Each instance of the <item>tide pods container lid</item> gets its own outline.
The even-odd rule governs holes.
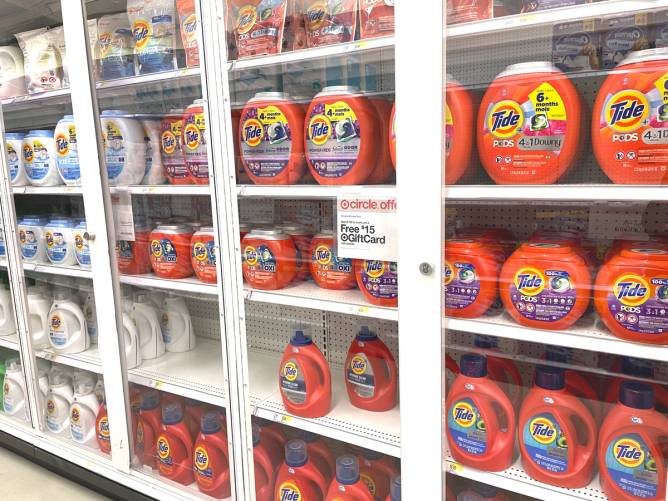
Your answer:
[[[509,76],[539,73],[561,73],[557,67],[550,62],[544,61],[533,61],[529,62],[523,62],[507,66],[505,70],[495,77],[500,78]]]
[[[37,215],[25,215],[19,222],[18,224],[26,226],[43,226],[47,224],[48,220],[46,217]]]
[[[30,130],[25,136],[26,140],[27,138],[38,137],[47,137],[52,138],[54,134],[54,130]]]
[[[49,227],[68,228],[72,228],[76,225],[74,223],[71,219],[63,217],[61,218],[54,218],[50,220],[46,226]]]
[[[359,88],[354,86],[342,85],[338,85],[336,86],[329,86],[324,88],[320,93],[316,95],[316,98],[325,96],[342,95],[360,95],[361,93]]]
[[[58,122],[59,124],[64,123],[74,123],[74,116],[72,115],[66,115]]]
[[[154,231],[163,233],[168,234],[192,234],[192,229],[189,225],[185,224],[160,224]]]
[[[212,226],[207,226],[205,227],[200,227],[195,234],[198,235],[213,235],[214,229]]]
[[[256,93],[252,100],[269,100],[286,101],[290,100],[290,96],[285,92],[267,91],[264,92],[260,92]]]
[[[642,50],[629,53],[625,59],[618,65],[618,67],[630,64],[655,61],[663,61],[668,60],[668,47],[663,48],[658,48]]]
[[[105,110],[101,112],[101,117],[126,117],[130,115],[127,111],[119,110]]]
[[[244,238],[253,239],[263,240],[270,241],[277,241],[286,240],[290,239],[290,236],[283,232],[279,230],[275,229],[254,229]]]
[[[25,133],[6,133],[4,137],[8,140],[21,140],[25,137]]]

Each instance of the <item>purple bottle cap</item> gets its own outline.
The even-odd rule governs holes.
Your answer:
[[[141,394],[140,405],[141,410],[147,411],[152,410],[156,408],[160,405],[160,394],[156,389],[152,389],[145,392]]]
[[[356,337],[358,341],[372,341],[377,339],[377,334],[370,330],[368,326],[362,326],[359,332]]]
[[[630,381],[625,381],[620,385],[619,402],[628,407],[636,409],[652,409],[654,406],[654,396],[652,388],[649,385],[642,383]]]
[[[168,425],[173,425],[177,424],[182,421],[183,417],[183,411],[181,405],[177,402],[173,402],[163,406],[162,413],[162,420],[163,424]]]
[[[654,378],[654,370],[648,361],[643,360],[631,357],[622,357],[622,373],[626,375],[645,378]]]
[[[221,414],[217,411],[211,411],[204,414],[201,419],[201,433],[206,435],[209,434],[213,434],[218,432],[222,429],[221,420]]]
[[[462,375],[474,378],[481,378],[487,376],[487,361],[484,356],[475,354],[466,354],[461,356],[460,363],[460,371]]]
[[[313,344],[311,337],[306,335],[302,330],[297,330],[291,339],[290,344],[294,346],[307,346]]]
[[[535,385],[546,390],[560,390],[565,388],[565,370],[560,367],[541,365],[536,367],[535,374]]]
[[[476,335],[474,339],[474,343],[475,347],[483,349],[493,349],[498,347],[498,339],[491,336],[481,335]]]

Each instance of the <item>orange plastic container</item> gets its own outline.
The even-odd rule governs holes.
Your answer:
[[[100,405],[96,418],[96,440],[100,451],[106,454],[110,454],[111,449],[108,414],[105,402]]]
[[[203,227],[194,233],[191,242],[191,264],[195,274],[200,281],[207,283],[213,284],[217,283],[217,262],[215,246],[215,239],[213,227]]]
[[[394,3],[383,0],[359,0],[360,22],[360,35],[361,39],[369,39],[393,35],[395,26]]]
[[[262,290],[275,290],[283,288],[293,281],[296,275],[296,256],[297,250],[291,237],[283,232],[275,230],[254,230],[243,238],[242,245],[242,263],[244,279],[254,288]]]
[[[668,440],[668,419],[654,409],[654,399],[651,387],[645,384],[626,381],[620,386],[619,401],[607,415],[600,430],[598,440],[598,462],[600,482],[603,490],[611,501],[635,501],[639,499],[655,501],[664,500],[666,495],[666,463],[661,445]]]
[[[282,48],[288,0],[282,0],[271,2],[264,0],[227,0],[228,8],[228,16],[231,20],[235,45],[240,59],[255,56],[280,53]]]
[[[396,102],[392,107],[389,129],[389,145],[392,164],[396,170]]]
[[[588,408],[576,397],[567,391],[564,368],[548,366],[537,366],[535,373],[535,380],[521,407],[518,424],[518,441],[524,469],[529,476],[541,482],[564,488],[579,488],[588,485],[594,473],[594,468],[597,433],[595,421]]]
[[[445,300],[445,312],[447,316],[463,318],[476,318],[482,315],[492,306],[498,295],[498,277],[500,268],[498,260],[498,253],[494,249],[490,249],[481,241],[461,239],[446,240],[445,247],[444,280]]]
[[[336,459],[323,438],[316,434],[306,431],[299,432],[299,439],[303,440],[306,444],[309,461],[313,462],[316,467],[323,475],[328,483],[335,477],[336,471]]]
[[[498,385],[487,376],[487,362],[485,357],[473,354],[465,354],[460,359],[460,373],[451,387],[446,403],[447,415],[446,432],[452,456],[458,462],[485,471],[502,471],[512,465],[516,418],[512,403]]]
[[[392,107],[389,101],[385,99],[371,96],[370,100],[376,109],[381,135],[381,145],[379,151],[379,157],[376,161],[376,165],[371,174],[367,179],[365,184],[381,184],[388,181],[394,172],[390,151],[389,134],[389,126]]]
[[[453,80],[448,76],[446,82],[444,119],[445,141],[445,182],[449,185],[457,183],[466,172],[471,164],[473,148],[475,109],[471,94],[457,82]]]
[[[274,501],[301,500],[323,500],[327,491],[327,482],[323,475],[308,458],[306,444],[301,440],[292,440],[285,445],[285,459],[278,472],[274,490]]]
[[[508,397],[516,410],[519,409],[522,396],[523,386],[523,381],[520,373],[517,367],[511,360],[490,355],[487,351],[498,351],[498,340],[491,336],[476,335],[474,339],[474,346],[479,350],[485,350],[482,355],[486,356],[487,362],[488,377],[493,381],[496,382]]]
[[[359,464],[361,478],[375,499],[383,499],[389,494],[391,480],[399,473],[394,459],[376,451],[363,449],[358,452],[357,457]]]
[[[206,122],[203,104],[203,100],[199,99],[187,107],[183,115],[181,144],[183,149],[184,159],[190,178],[194,184],[199,184],[204,185],[209,184],[208,151],[206,140]]]
[[[648,247],[624,249],[601,266],[596,279],[594,295],[595,307],[601,319],[608,329],[617,337],[628,340],[654,344],[668,344],[668,316],[662,313],[668,304],[668,251],[660,247]]]
[[[193,182],[189,171],[186,165],[182,142],[183,128],[183,116],[184,110],[175,109],[170,111],[170,113],[164,116],[161,122],[161,156],[166,178],[170,184],[192,184]]]
[[[396,395],[398,380],[398,376],[395,358],[385,344],[367,326],[363,326],[349,348],[344,366],[346,386],[349,400],[354,406],[368,411],[383,412],[392,409],[396,404]]]
[[[279,465],[272,462],[272,458],[267,449],[264,442],[261,438],[259,425],[253,424],[253,447],[256,501],[272,501],[272,497],[275,480],[275,475]]]
[[[360,476],[360,470],[357,458],[351,455],[345,455],[336,459],[336,476],[329,485],[325,501],[375,501],[376,498],[372,495],[369,489]]]
[[[143,224],[135,224],[134,230],[135,234],[135,241],[118,240],[116,244],[116,254],[119,272],[122,274],[131,275],[147,274],[151,272],[150,249],[150,228]]]
[[[484,167],[492,179],[498,184],[552,184],[561,178],[573,165],[579,152],[582,129],[582,114],[580,97],[568,77],[551,64],[544,62],[530,62],[511,65],[494,80],[485,93],[478,112],[477,139],[479,155]]]
[[[382,137],[377,111],[371,100],[362,95],[358,88],[347,86],[334,86],[326,88],[315,96],[308,109],[304,126],[306,157],[311,173],[316,181],[322,185],[355,185],[364,184],[373,172],[381,155]]]
[[[592,146],[599,164],[607,176],[616,184],[646,184],[655,185],[668,183],[668,110],[666,94],[666,74],[668,70],[668,48],[657,48],[632,53],[614,69],[598,91],[593,111],[592,132]]]
[[[568,328],[580,318],[587,309],[591,294],[591,275],[587,264],[581,254],[569,247],[550,243],[528,243],[521,246],[504,264],[499,279],[500,295],[506,311],[521,325],[542,329],[560,330]]]
[[[194,481],[192,461],[193,455],[193,440],[184,419],[182,406],[177,401],[163,405],[162,414],[162,424],[161,431],[157,439],[156,447],[158,459],[158,468],[160,475],[183,485],[189,485]]]
[[[303,0],[303,4],[306,27],[307,44],[309,48],[351,42],[355,39],[357,24],[357,15],[358,4],[357,0],[340,0],[335,5],[327,1],[317,0]]]
[[[193,468],[197,485],[200,491],[216,499],[228,498],[231,494],[228,446],[226,432],[221,423],[221,416],[219,412],[213,411],[203,414],[201,422],[201,430],[193,447]]]
[[[308,336],[304,335],[303,331],[296,331],[285,351],[279,368],[279,386],[283,402],[288,412],[297,416],[308,418],[315,418],[324,416],[330,411],[332,397],[331,378],[329,366],[323,354]]]
[[[241,113],[238,138],[241,160],[246,173],[254,184],[284,185],[297,183],[307,171],[304,154],[304,111],[302,106],[292,100],[287,94],[279,92],[260,92],[248,101]]]
[[[623,377],[636,378],[655,379],[654,369],[649,361],[630,357],[622,357],[619,368],[624,376],[617,377],[609,381],[605,395],[605,401],[611,404],[616,403],[618,399],[620,388],[623,382],[631,379]],[[656,409],[665,414],[668,412],[668,391],[663,384],[654,383],[650,385],[654,394],[654,403]]]
[[[397,264],[392,262],[365,260],[356,260],[355,266],[357,283],[368,302],[374,305],[386,307],[396,307],[398,304],[398,285]]]
[[[143,465],[155,467],[157,458],[156,449],[157,438],[162,428],[161,417],[160,392],[151,389],[142,393],[139,414],[136,431],[135,448],[136,454]]]
[[[356,284],[356,278],[353,260],[345,258],[341,259],[335,254],[333,232],[322,232],[312,239],[310,254],[311,258],[310,263],[310,270],[312,278],[318,286],[325,289],[338,290],[345,290],[354,288]]]
[[[193,275],[193,270],[191,262],[191,254],[190,245],[193,235],[192,228],[184,224],[167,224],[159,226],[150,233],[150,260],[153,271],[159,278],[176,279],[180,279],[189,277]]]
[[[261,420],[261,425],[259,429],[262,443],[270,456],[275,467],[276,470],[283,461],[285,445],[288,440],[280,424],[265,420]]]
[[[281,225],[280,229],[291,237],[294,243],[297,253],[296,264],[297,272],[295,277],[295,281],[305,281],[310,275],[310,270],[309,266],[310,260],[310,251],[313,237],[313,233],[304,227],[298,225],[289,224],[285,225]]]

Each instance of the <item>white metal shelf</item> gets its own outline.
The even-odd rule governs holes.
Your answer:
[[[285,52],[279,54],[271,55],[259,56],[232,61],[228,62],[228,71],[234,71],[245,70],[264,66],[281,64],[286,63],[297,63],[303,61],[329,58],[348,55],[361,52],[394,47],[395,42],[394,37],[383,37],[378,39],[363,40],[314,48]]]
[[[210,185],[173,185],[168,184],[164,185],[140,185],[118,186],[110,187],[111,194],[120,193],[127,193],[137,195],[165,195],[188,196],[208,196],[212,193]]]
[[[355,407],[349,401],[345,387],[343,368],[332,365],[332,406],[330,412],[324,417],[313,419],[302,418],[289,414],[283,405],[278,385],[278,377],[281,354],[253,351],[249,351],[249,373],[251,401],[254,415],[292,427],[312,432],[348,443],[400,458],[400,411],[398,405],[390,411],[379,413],[362,410]]]
[[[473,185],[449,186],[444,189],[444,200],[481,200],[568,201],[664,201],[668,200],[668,189],[664,186],[641,186],[604,184],[588,185],[558,185]]]
[[[398,320],[398,309],[381,307],[371,305],[366,302],[362,293],[358,290],[334,291],[320,288],[315,283],[308,281],[292,284],[283,289],[272,291],[264,291],[245,288],[245,298],[251,301],[327,311],[332,312],[388,320]]]
[[[18,351],[19,347],[19,342],[17,334],[6,336],[0,336],[0,347],[8,348],[14,350]]]
[[[601,3],[575,5],[562,8],[552,9],[496,18],[487,20],[453,25],[447,27],[444,33],[449,40],[462,37],[486,35],[492,36],[496,33],[516,29],[535,27],[541,25],[550,25],[565,22],[626,13],[634,14],[638,11],[660,7],[660,2],[656,0],[610,0]]]
[[[605,353],[629,356],[660,361],[668,362],[668,346],[662,346],[632,342],[620,339],[612,335],[594,315],[589,315],[582,318],[567,330],[544,330],[526,327],[515,323],[507,313],[498,313],[475,319],[444,318],[444,328],[451,330],[494,336],[504,338],[542,343]]]
[[[102,374],[102,368],[100,356],[97,345],[92,345],[89,349],[79,353],[73,354],[59,354],[48,348],[36,351],[35,355],[40,358],[53,362],[81,369],[98,374]]]
[[[141,287],[152,287],[166,290],[188,292],[212,295],[217,295],[218,291],[217,285],[204,283],[194,277],[182,279],[163,279],[158,277],[152,273],[143,275],[120,275],[120,283]]]
[[[312,199],[335,198],[339,196],[366,196],[379,198],[392,197],[396,197],[396,186],[382,185],[327,186],[315,185],[289,185],[285,186],[263,185],[238,185],[236,194],[240,197],[263,197],[285,199]]]
[[[170,480],[165,477],[160,476],[157,469],[151,469],[150,466],[144,465],[142,470],[131,470],[131,476],[135,478],[140,478],[142,481],[152,485],[159,489],[169,489],[171,497],[167,498],[171,501],[173,499],[186,499],[192,501],[202,501],[202,499],[212,499],[199,491],[195,482],[187,486],[178,483]],[[226,498],[221,501],[233,501],[232,498]]]
[[[70,92],[70,88],[63,88],[65,89],[60,89],[32,94],[28,94],[4,99],[0,100],[0,103],[3,107],[8,108],[25,104],[40,103],[54,100],[55,101],[64,100],[61,98],[68,98],[65,100],[69,100]]]
[[[61,185],[57,186],[40,187],[34,186],[13,187],[12,190],[13,194],[55,195],[79,195],[83,194],[83,190],[82,186],[70,186]]]
[[[127,88],[132,86],[149,84],[159,82],[170,81],[194,77],[199,77],[201,74],[201,70],[198,66],[194,68],[185,68],[162,72],[135,76],[106,81],[100,81],[96,83],[96,89],[104,91],[106,90]],[[104,92],[100,93],[104,96]]]
[[[92,271],[89,269],[85,269],[78,266],[67,267],[57,266],[51,264],[41,263],[31,263],[23,261],[23,271],[30,271],[38,273],[44,273],[48,274],[66,276],[92,279]]]

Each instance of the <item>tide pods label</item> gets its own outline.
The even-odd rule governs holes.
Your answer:
[[[48,145],[37,139],[34,139],[27,149],[24,145],[24,156],[26,175],[32,180],[38,181],[47,177],[55,160],[52,157]]]
[[[80,171],[76,133],[75,126],[70,124],[58,129],[55,135],[56,157],[56,162],[59,173],[65,182],[77,182],[80,178]]]
[[[658,485],[659,477],[655,458],[645,441],[637,434],[624,434],[613,438],[606,446],[605,463],[608,474],[617,487],[629,495],[639,499],[655,498],[658,494]]]
[[[446,308],[455,309],[463,309],[474,303],[477,299],[480,292],[480,281],[474,265],[466,262],[455,262],[451,263],[446,261],[444,264],[444,280],[445,302]]]
[[[241,154],[247,168],[252,175],[259,177],[273,178],[285,170],[290,160],[292,148],[293,133],[286,117],[279,107],[272,105],[265,107],[252,106],[246,109],[242,119],[240,132],[241,136]]]
[[[472,455],[481,455],[485,454],[488,448],[486,427],[480,411],[474,403],[472,399],[466,398],[456,401],[448,410],[447,425],[454,442],[449,445],[459,448],[463,452]]]
[[[354,392],[361,398],[373,398],[375,394],[375,381],[374,372],[368,357],[363,353],[357,353],[352,356],[349,364],[346,370],[346,377],[348,382],[352,387]]]
[[[527,319],[548,322],[558,321],[568,315],[575,305],[577,292],[569,273],[563,270],[544,270],[533,267],[522,267],[515,273],[513,281],[510,285],[510,298],[518,312]]]
[[[81,266],[90,266],[91,262],[90,257],[90,250],[89,245],[83,235],[83,232],[76,231],[74,234],[74,243],[76,259]]]
[[[388,299],[393,299],[398,297],[398,287],[397,264],[393,262],[365,260],[362,263],[362,283],[368,293],[377,298]]]
[[[312,261],[315,266],[315,273],[319,279],[327,281],[335,281],[347,279],[353,272],[353,265],[351,259],[343,258],[339,258],[333,251],[330,245],[322,243],[315,248],[311,257]]]
[[[203,113],[187,113],[183,123],[183,134],[182,141],[186,164],[189,171],[192,176],[197,179],[209,179],[208,160],[208,153],[205,130],[206,126],[205,117]]]
[[[531,417],[525,424],[522,433],[522,439],[529,458],[540,468],[552,473],[562,473],[568,470],[568,444],[563,430],[554,416],[550,413],[543,413]]]
[[[283,365],[280,370],[280,385],[283,396],[292,403],[297,404],[303,404],[306,400],[306,385],[303,371],[296,359],[290,357]]]
[[[659,335],[668,331],[668,276],[664,277],[659,276],[651,277],[643,276],[633,273],[625,273],[617,277],[608,293],[608,307],[609,311],[617,323],[628,331],[640,334]]]

